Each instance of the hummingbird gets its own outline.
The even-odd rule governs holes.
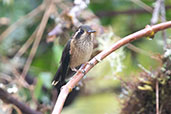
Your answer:
[[[61,86],[65,84],[65,79],[69,76],[66,76],[70,70],[76,72],[77,70],[76,68],[85,63],[89,60],[92,54],[93,50],[93,40],[92,33],[93,33],[97,32],[90,27],[91,26],[85,25],[81,25],[76,31],[66,44],[62,53],[61,61],[60,62],[60,66],[59,66],[57,71],[52,82],[52,86],[53,84],[54,86],[58,84]]]

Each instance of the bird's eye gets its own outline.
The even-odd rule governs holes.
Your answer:
[[[84,30],[80,29],[79,29],[77,33],[76,31],[76,36],[75,34],[76,38],[80,38],[81,36],[84,32]]]
[[[82,34],[84,33],[84,30],[80,29],[79,33],[80,31],[80,34]]]

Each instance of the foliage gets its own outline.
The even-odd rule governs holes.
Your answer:
[[[124,106],[122,110],[121,114],[126,114],[135,113],[133,114],[140,113],[138,114],[150,113],[155,114],[156,112],[156,92],[159,91],[159,103],[161,107],[160,110],[159,108],[160,113],[164,114],[171,113],[170,110],[170,105],[171,107],[170,100],[171,99],[170,97],[171,91],[169,87],[171,86],[171,77],[170,73],[166,73],[166,70],[161,71],[163,70],[162,69],[167,69],[167,72],[171,70],[170,64],[167,64],[171,62],[170,55],[168,57],[164,58],[163,59],[163,68],[156,71],[152,71],[155,76],[155,78],[146,73],[145,72],[140,75],[141,79],[141,80],[135,82],[131,82],[132,87],[128,88],[127,86],[127,88],[130,92],[131,93],[129,99],[128,99],[124,102]],[[160,87],[159,88],[158,90],[156,86]]]
[[[137,0],[124,1],[126,0],[91,0],[87,8],[81,7],[78,17],[74,17],[71,12],[71,9],[75,7],[75,0],[63,0],[56,1],[55,6],[52,7],[50,16],[49,17],[44,30],[38,31],[41,22],[50,6],[50,0],[0,0],[0,87],[6,90],[13,88],[10,94],[26,104],[33,109],[47,114],[51,112],[56,99],[57,95],[60,90],[52,87],[51,82],[60,62],[63,48],[66,42],[72,35],[80,23],[92,25],[97,31],[94,42],[95,46],[94,52],[92,56],[94,56],[114,43],[123,37],[127,35],[143,28],[148,24],[150,24],[151,16],[153,12],[148,12],[142,4],[134,2]],[[142,51],[136,51],[126,46],[121,48],[92,69],[88,74],[79,88],[81,91],[78,98],[71,105],[64,109],[63,114],[73,114],[77,113],[82,114],[91,113],[95,114],[114,113],[116,114],[120,112],[122,105],[121,101],[123,100],[122,95],[123,85],[133,80],[135,76],[137,80],[141,76],[143,69],[138,66],[139,64],[149,71],[159,72],[157,70],[162,64],[167,71],[169,69],[165,67],[169,62],[163,58],[163,63],[158,62],[152,55],[156,57],[164,55],[163,45],[163,36],[161,32],[156,34],[154,40],[149,40],[145,38],[131,43],[131,44]],[[153,82],[159,79],[159,85],[160,89],[159,91],[167,93],[167,87],[169,88],[170,79],[164,79],[159,76],[152,81],[150,86],[154,91],[144,91],[137,88],[131,88],[132,92],[130,93],[145,101],[147,97],[153,102],[155,102],[155,89]],[[25,78],[22,78],[23,69],[27,66],[26,62],[32,50],[35,41],[39,36],[41,32],[43,32],[37,51],[31,62],[31,65],[26,74]],[[0,100],[0,112],[6,113],[19,112],[18,109]],[[171,20],[171,1],[165,0],[166,10],[166,20]],[[55,26],[61,24],[62,27],[58,30],[58,34],[49,35]],[[153,0],[142,0],[142,2],[152,8],[155,1]],[[167,42],[170,43],[171,33],[171,28],[166,31]],[[130,103],[133,108],[137,102],[131,96],[127,103]],[[29,42],[27,50],[19,51],[28,40]],[[134,86],[142,85],[142,82],[135,80]],[[169,97],[162,94],[160,94],[161,100],[164,100]],[[155,103],[153,103],[146,109],[150,109],[154,110]],[[165,75],[160,69],[161,76]],[[145,96],[140,96],[141,91]],[[125,114],[126,104],[123,111]],[[140,105],[144,108],[147,108],[143,105]],[[170,90],[168,90],[168,94],[170,94]],[[72,102],[70,98],[68,102]],[[164,83],[160,79],[164,80]]]

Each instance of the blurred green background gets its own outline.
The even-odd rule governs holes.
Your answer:
[[[59,0],[56,5],[56,9],[58,13],[58,16],[50,15],[50,17],[43,32],[42,38],[27,74],[26,77],[31,77],[31,81],[27,81],[34,89],[29,89],[16,81],[16,77],[13,71],[13,67],[17,69],[19,73],[21,73],[25,65],[33,44],[25,51],[23,55],[18,58],[14,58],[17,52],[33,33],[39,25],[43,17],[45,9],[38,10],[34,16],[23,17],[43,3],[43,0],[0,0],[0,78],[0,84],[4,85],[6,90],[15,87],[19,89],[11,94],[15,96],[20,100],[28,104],[33,109],[37,109],[41,105],[49,108],[43,113],[50,113],[55,102],[54,95],[54,88],[51,84],[54,75],[57,70],[64,45],[59,43],[59,36],[52,42],[48,43],[47,40],[48,33],[52,30],[58,22],[56,21],[64,9],[61,8],[64,6],[69,9],[73,7],[73,0]],[[141,65],[148,70],[153,70],[160,66],[160,63],[146,54],[139,52],[137,52],[125,46],[115,52],[97,65],[88,73],[84,82],[83,87],[80,87],[79,94],[72,104],[63,109],[62,114],[119,114],[122,107],[122,103],[124,98],[125,91],[122,87],[122,81],[130,81],[135,79],[142,70],[138,65]],[[104,33],[98,36],[97,40],[98,44],[97,50],[101,50],[105,49],[118,40],[118,39],[142,29],[149,24],[152,17],[152,12],[147,11],[146,7],[153,8],[155,0],[143,0],[139,2],[136,0],[91,0],[86,10],[89,12],[93,12],[100,23],[97,23],[90,18],[91,23],[101,24],[100,26],[104,27]],[[161,32],[158,32],[153,40],[149,40],[145,38],[132,42],[132,44],[146,53],[155,54],[163,54],[163,41]],[[165,1],[166,9],[166,20],[171,20],[171,1],[167,0]],[[171,42],[171,29],[167,29],[166,34],[169,42]],[[8,83],[4,83],[4,74],[7,74],[10,80],[7,80]],[[75,31],[70,28],[70,30],[65,32],[70,36]],[[0,112],[7,113],[11,111],[10,109],[6,110],[0,108]],[[16,29],[6,30],[12,26]],[[0,103],[0,107],[4,106],[2,101]],[[11,113],[18,113],[14,111]],[[86,15],[83,12],[82,15]],[[145,4],[145,6],[141,4]]]

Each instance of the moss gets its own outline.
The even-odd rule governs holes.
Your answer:
[[[124,100],[123,107],[121,113],[122,114],[156,114],[156,84],[158,81],[159,91],[159,110],[161,114],[171,114],[171,109],[170,111],[171,103],[171,66],[171,61],[168,56],[168,58],[166,58],[162,59],[163,63],[163,67],[152,72],[152,73],[157,77],[153,78],[148,74],[143,72],[140,76],[143,81],[129,82],[132,86],[133,85],[131,89],[131,94]],[[144,87],[149,87],[150,85],[151,89],[148,89]],[[144,86],[147,85],[149,86]],[[141,90],[140,88],[141,86]]]

